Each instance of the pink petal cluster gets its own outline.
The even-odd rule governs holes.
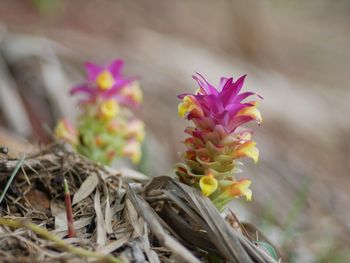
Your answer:
[[[135,107],[139,106],[142,99],[142,94],[138,86],[135,78],[123,78],[122,71],[124,63],[123,60],[115,60],[106,66],[100,66],[87,61],[85,64],[85,68],[87,75],[86,81],[72,88],[71,95],[80,94],[84,94],[86,97],[80,103],[94,103],[98,100],[102,100],[115,99],[120,105]]]

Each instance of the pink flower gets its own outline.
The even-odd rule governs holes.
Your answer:
[[[107,66],[100,66],[87,61],[85,64],[85,69],[87,74],[87,78],[86,82],[72,88],[70,93],[73,95],[81,93],[86,95],[86,98],[79,102],[83,104],[88,103],[93,103],[99,100],[106,100],[113,99],[122,105],[137,107],[140,103],[141,94],[136,97],[129,94],[140,94],[141,90],[138,90],[135,85],[135,78],[124,78],[122,74],[122,70],[124,63],[122,60],[115,60]]]
[[[239,196],[245,196],[247,200],[251,200],[250,180],[237,180],[234,174],[240,172],[238,159],[245,157],[251,158],[256,162],[258,161],[259,153],[255,143],[252,139],[253,130],[242,127],[243,124],[252,121],[256,121],[259,125],[262,121],[261,114],[257,108],[258,104],[257,101],[253,101],[245,102],[245,100],[255,94],[254,92],[241,92],[246,75],[239,78],[235,81],[231,78],[222,77],[217,88],[212,85],[201,75],[198,73],[193,77],[200,87],[194,95],[189,93],[178,95],[182,101],[178,107],[179,115],[192,122],[195,126],[189,126],[184,131],[191,136],[184,141],[186,148],[182,156],[185,163],[178,164],[176,172],[182,182],[199,187],[204,195],[209,196],[220,209],[229,201]]]

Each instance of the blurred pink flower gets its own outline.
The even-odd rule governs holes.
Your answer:
[[[80,94],[85,94],[87,97],[80,101],[81,104],[94,103],[98,100],[106,100],[113,99],[122,105],[136,107],[140,104],[142,96],[141,90],[137,86],[134,78],[124,78],[122,74],[122,69],[124,64],[123,60],[115,60],[107,66],[100,66],[87,61],[85,64],[85,68],[87,75],[86,82],[76,86],[71,89],[71,95]]]

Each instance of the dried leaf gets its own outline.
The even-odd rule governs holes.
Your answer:
[[[113,252],[122,246],[127,242],[129,241],[129,238],[131,234],[131,232],[125,233],[122,237],[118,238],[118,240],[110,242],[103,247],[100,247],[99,250],[102,254],[109,254]]]
[[[83,182],[78,191],[74,194],[72,205],[74,205],[81,201],[90,195],[95,189],[99,182],[99,181],[98,177],[96,173],[93,173]]]
[[[106,230],[108,234],[112,234],[113,233],[112,224],[112,216],[110,204],[108,192],[107,194],[106,201],[105,216],[105,220]]]
[[[67,226],[66,211],[62,211],[62,212],[56,215],[55,218],[55,229],[58,229],[67,230]]]
[[[131,225],[133,226],[136,236],[139,237],[142,235],[140,229],[139,221],[138,218],[138,214],[130,200],[127,199],[126,201],[126,205],[128,214],[127,214]]]
[[[151,248],[148,236],[148,229],[147,224],[148,223],[144,222],[144,230],[143,241],[143,248],[148,258],[148,261],[151,263],[160,263],[160,260],[156,252],[153,250]]]
[[[50,209],[52,216],[56,217],[59,214],[65,211],[65,204],[63,202],[59,202],[55,200],[51,200],[50,205]]]
[[[97,245],[100,246],[104,246],[106,243],[106,227],[102,211],[101,207],[100,198],[100,194],[98,190],[97,190],[95,194],[94,203],[94,208],[96,213],[97,227]]]
[[[123,178],[126,178],[137,181],[147,181],[151,179],[152,178],[140,172],[130,169],[126,167],[124,167],[120,169],[120,172]]]
[[[32,188],[26,195],[26,197],[28,201],[32,206],[34,208],[39,211],[47,211],[50,207],[50,199],[47,193],[45,193],[35,188]]]

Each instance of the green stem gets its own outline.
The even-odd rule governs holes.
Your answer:
[[[212,201],[219,211],[219,212],[223,212],[222,211],[226,205],[227,204],[232,200],[235,198],[233,197],[222,197],[220,194],[219,196],[213,199],[212,200]]]

